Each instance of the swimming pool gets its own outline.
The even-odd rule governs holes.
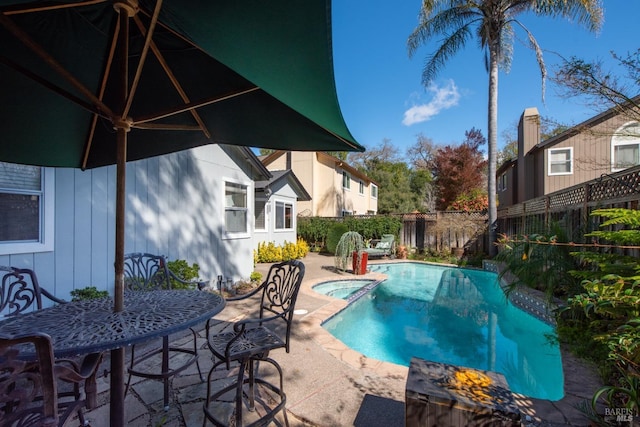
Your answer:
[[[363,295],[323,324],[324,328],[351,348],[369,357],[407,366],[413,356],[433,361],[499,372],[505,376],[512,391],[531,397],[549,400],[560,400],[564,394],[561,356],[557,343],[548,337],[555,335],[552,327],[508,303],[498,283],[496,273],[407,262],[371,266],[372,270],[387,274],[388,278]]]
[[[375,283],[373,280],[359,279],[354,279],[352,280],[335,280],[318,284],[312,288],[315,291],[324,295],[347,300],[365,286]]]

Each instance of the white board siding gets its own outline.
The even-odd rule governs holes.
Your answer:
[[[229,157],[218,145],[210,145],[185,152],[129,163],[127,169],[125,252],[150,252],[165,255],[169,260],[180,259],[199,264],[201,278],[214,281],[219,274],[237,280],[249,277],[253,269],[253,238],[221,240],[224,227],[223,202],[220,197],[224,189],[221,176],[232,176],[251,183],[249,190],[253,194],[253,182]],[[31,268],[35,270],[42,285],[62,298],[70,299],[70,290],[92,285],[102,290],[113,291],[114,275],[113,262],[115,250],[115,166],[84,171],[60,168],[55,170],[56,179],[55,204],[55,246],[52,252],[17,254],[0,256],[0,264]],[[252,202],[249,206],[249,216],[253,216]]]

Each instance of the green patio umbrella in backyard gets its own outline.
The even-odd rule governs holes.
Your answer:
[[[114,311],[123,310],[123,274],[125,190],[125,162],[160,155],[211,143],[220,143],[280,149],[319,151],[364,151],[346,127],[337,102],[331,50],[330,0],[163,0],[0,1],[0,161],[54,167],[89,168],[117,164]],[[124,375],[124,350],[112,353],[112,375]],[[112,379],[112,399],[121,399],[119,381]],[[112,418],[111,425],[120,425],[123,421]]]

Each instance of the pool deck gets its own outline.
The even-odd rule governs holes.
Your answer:
[[[348,348],[321,327],[321,323],[346,305],[345,301],[321,295],[311,290],[314,285],[329,280],[380,277],[376,272],[361,276],[335,272],[333,257],[310,253],[303,261],[307,270],[295,309],[307,312],[297,315],[292,334],[291,352],[275,351],[270,355],[283,367],[289,424],[293,427],[336,427],[345,426],[368,427],[404,427],[404,399],[408,368],[368,358]],[[128,426],[147,427],[162,425],[166,427],[202,426],[202,405],[207,386],[199,381],[193,368],[173,380],[171,409],[167,412],[162,410],[162,387],[159,382],[150,380],[136,381],[125,402]],[[558,427],[563,426],[589,426],[589,421],[574,406],[589,399],[600,384],[595,370],[563,351],[563,364],[565,380],[565,399],[553,402],[516,396],[523,418],[522,426]],[[108,426],[108,380],[100,378],[99,407],[87,414],[92,427]],[[246,316],[251,307],[244,302],[229,303],[216,318],[223,325]],[[211,362],[204,348],[200,361],[203,371],[208,372]],[[256,270],[265,274],[271,265],[261,263]],[[370,264],[389,261],[370,261]],[[203,330],[200,339],[205,343]],[[108,369],[108,363],[102,366]]]

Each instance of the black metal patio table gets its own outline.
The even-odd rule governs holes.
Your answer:
[[[155,291],[124,292],[124,309],[120,312],[113,312],[113,298],[105,298],[72,302],[6,319],[0,322],[0,332],[9,334],[35,332],[42,332],[51,336],[55,357],[70,357],[123,348],[155,338],[164,337],[204,322],[219,313],[224,307],[225,301],[220,295],[205,291],[192,290],[159,290]],[[111,377],[111,416],[124,422],[124,378],[115,379]],[[112,373],[121,371],[120,367],[114,370],[112,357]],[[95,396],[90,397],[95,401]]]

